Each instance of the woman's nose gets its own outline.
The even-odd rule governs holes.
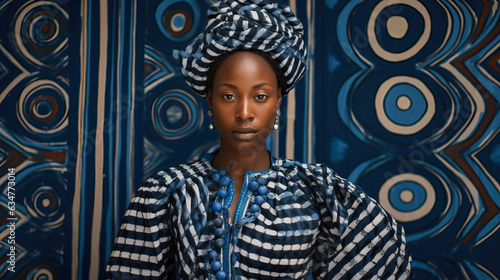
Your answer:
[[[253,119],[254,117],[254,109],[252,105],[251,101],[245,100],[241,100],[238,105],[237,111],[236,114],[236,118],[242,120]]]

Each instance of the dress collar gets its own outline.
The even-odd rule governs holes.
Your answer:
[[[265,174],[278,167],[280,163],[279,162],[280,160],[276,158],[272,155],[271,151],[267,150],[269,154],[270,158],[270,168],[265,170],[257,171],[248,171],[245,173],[250,174]],[[217,154],[219,150],[220,149],[218,149],[213,152],[208,153],[202,156],[201,160],[205,161],[208,166],[212,169],[216,171],[219,171],[219,169],[215,167],[213,167],[211,163]]]

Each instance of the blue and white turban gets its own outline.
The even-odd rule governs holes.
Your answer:
[[[239,49],[255,49],[268,53],[280,66],[285,77],[287,85],[286,92],[292,89],[304,73],[307,65],[307,47],[302,37],[304,32],[302,24],[289,7],[278,4],[270,3],[265,0],[231,0],[215,2],[208,11],[208,23],[204,32],[197,36],[191,44],[181,51],[175,50],[173,54],[176,59],[180,61],[182,73],[189,87],[200,96],[205,97],[207,93],[206,89],[207,71],[214,59],[224,53]]]

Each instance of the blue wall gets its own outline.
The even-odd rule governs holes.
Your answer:
[[[323,162],[362,187],[405,226],[416,279],[499,279],[500,169],[500,29],[498,1],[393,0],[387,1],[289,0],[280,3],[289,3],[304,24],[312,61],[304,78],[283,102],[279,131],[270,136],[269,148],[275,155],[311,162]],[[0,234],[0,279],[97,279],[101,277],[121,218],[134,192],[144,179],[160,168],[191,160],[217,147],[217,133],[208,130],[207,103],[189,91],[171,55],[173,49],[182,49],[204,28],[209,1],[196,0],[121,0],[60,0],[56,1],[0,1]],[[10,262],[12,254],[10,241],[15,240],[15,269]]]

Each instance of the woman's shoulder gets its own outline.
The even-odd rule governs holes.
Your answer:
[[[352,195],[364,197],[364,192],[360,187],[341,176],[333,169],[323,163],[304,163],[299,161],[288,159],[277,159],[276,161],[281,170],[289,180],[295,181],[299,180],[307,183],[303,186],[305,186],[315,193],[322,197],[334,195],[343,199]]]
[[[180,188],[188,182],[203,180],[206,176],[211,168],[207,161],[200,159],[189,163],[181,164],[162,169],[158,171],[145,180],[138,190],[137,194],[142,196],[151,197],[165,196],[169,195],[172,191]]]
[[[304,163],[299,161],[288,159],[281,158],[276,160],[276,164],[280,170],[286,174],[288,174],[301,177],[303,179],[311,180],[315,181],[324,179],[329,178],[329,181],[341,182],[346,180],[339,176],[334,170],[323,163]]]
[[[286,160],[290,166],[288,171],[296,176],[300,177],[304,184],[294,184],[294,186],[301,186],[304,192],[309,192],[313,195],[316,205],[321,208],[326,208],[331,215],[331,220],[336,222],[339,230],[338,235],[344,231],[347,226],[351,221],[355,221],[364,217],[371,219],[378,215],[381,215],[386,218],[387,223],[395,223],[394,219],[387,214],[375,199],[367,195],[361,187],[345,178],[342,177],[332,169],[324,164],[312,164]]]

